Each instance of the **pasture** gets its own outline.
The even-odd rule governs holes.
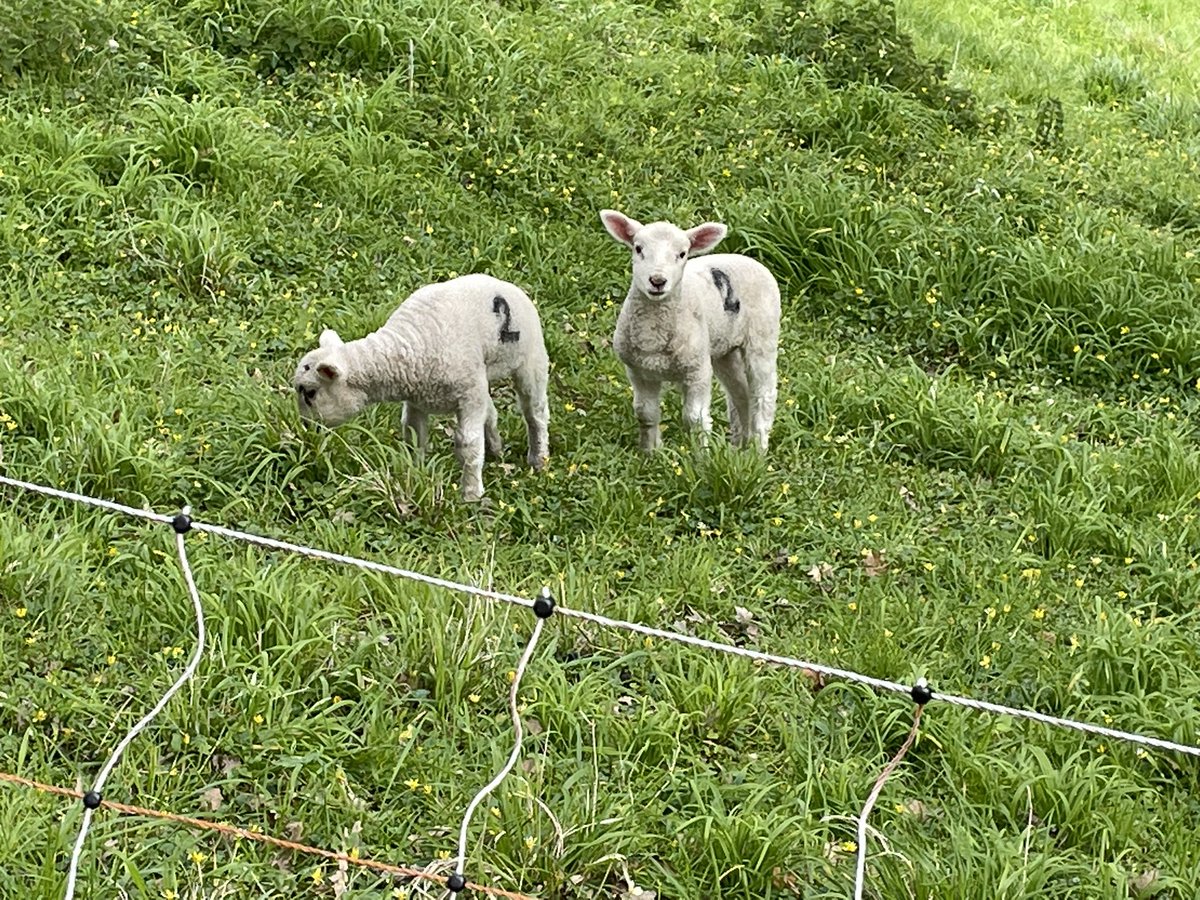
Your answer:
[[[872,0],[17,0],[0,27],[0,474],[210,522],[532,598],[547,584],[563,605],[743,646],[1191,744],[1200,744],[1200,448],[1200,99],[1196,87],[1200,14],[1179,1]],[[475,881],[544,898],[847,898],[854,890],[855,816],[913,721],[903,696],[551,617],[519,691],[527,735],[521,762],[473,819],[467,873]],[[127,750],[104,795],[403,865],[450,864],[464,807],[511,752],[508,683],[534,622],[525,609],[196,533],[186,540],[210,631],[197,676]],[[933,703],[872,815],[868,898],[1195,898],[1200,887],[1200,783],[1196,759]],[[194,624],[170,529],[4,488],[0,508],[0,771],[85,789],[117,742],[177,677],[194,645]],[[511,389],[495,392],[507,456],[484,467],[488,504],[462,504],[445,418],[422,459],[399,442],[399,408],[382,406],[335,430],[300,426],[291,372],[326,326],[354,338],[373,330],[419,284],[479,270],[519,283],[538,303],[551,360],[549,465],[533,474]],[[628,382],[609,345],[630,262],[599,224],[602,207],[690,226],[711,218],[730,225],[721,249],[751,254],[773,270],[784,292],[778,415],[766,455],[724,447],[723,401],[709,449],[694,447],[681,427],[678,392],[667,392],[662,450],[641,455]],[[165,899],[445,897],[445,890],[167,823],[100,812],[88,838],[79,896]],[[60,899],[80,804],[0,783],[0,895]]]

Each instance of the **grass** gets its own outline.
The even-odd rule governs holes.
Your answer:
[[[549,585],[567,605],[869,673],[1197,744],[1200,362],[1200,140],[1192,49],[1200,28],[1186,4],[905,2],[854,2],[411,1],[19,3],[0,31],[0,468],[6,474],[169,512],[188,502],[202,519],[521,594]],[[905,701],[835,681],[816,693],[801,675],[552,619],[520,693],[529,735],[523,763],[482,808],[471,833],[469,875],[482,882],[552,898],[846,897],[853,890],[854,817],[912,721]],[[214,818],[395,863],[423,865],[453,853],[462,809],[509,754],[508,682],[532,623],[523,611],[195,534],[188,542],[212,635],[197,677],[132,746],[109,782],[109,798]],[[1192,760],[936,705],[874,812],[868,897],[1192,898],[1199,881],[1197,771]],[[119,737],[158,698],[188,657],[193,627],[169,532],[11,491],[0,517],[0,769],[62,785],[88,784]],[[378,408],[335,432],[299,427],[288,379],[323,327],[364,334],[420,283],[479,269],[519,281],[539,303],[552,361],[552,463],[542,475],[524,470],[521,421],[507,388],[497,395],[508,455],[484,470],[490,510],[459,504],[449,437],[438,429],[423,461],[397,444],[398,410]],[[767,456],[689,445],[669,394],[663,452],[641,457],[625,377],[608,347],[628,271],[595,215],[610,206],[642,218],[729,222],[728,247],[758,256],[779,275],[786,300],[778,419]],[[378,876],[155,822],[101,815],[89,840],[80,893],[152,898],[423,896]],[[0,789],[0,894],[58,898],[80,814],[72,805],[6,786]]]

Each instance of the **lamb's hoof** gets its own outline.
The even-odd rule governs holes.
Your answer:
[[[645,428],[641,429],[639,436],[639,449],[644,453],[649,454],[654,452],[662,445],[661,430],[657,427],[650,429]]]
[[[463,487],[461,492],[462,500],[468,503],[478,503],[482,500],[484,493],[482,488],[473,488]]]
[[[544,469],[549,458],[548,455],[529,455],[527,458],[527,463],[533,471],[540,472]]]

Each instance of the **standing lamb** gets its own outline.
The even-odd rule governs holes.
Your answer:
[[[300,416],[336,426],[349,420],[370,404],[383,401],[404,401],[401,424],[420,450],[426,446],[429,413],[456,413],[455,454],[462,467],[461,486],[463,500],[478,501],[483,495],[482,470],[484,451],[497,456],[503,451],[489,385],[501,380],[512,379],[527,429],[529,465],[540,471],[548,454],[548,361],[539,316],[528,295],[516,286],[484,274],[472,274],[419,288],[394,311],[382,328],[363,338],[344,343],[332,329],[322,332],[318,348],[304,355],[293,376]]]
[[[691,430],[699,429],[702,442],[711,430],[710,404],[714,372],[726,392],[731,444],[741,446],[751,439],[765,451],[775,412],[777,391],[776,364],[781,311],[780,292],[775,278],[762,264],[741,254],[719,254],[697,259],[688,258],[710,251],[728,232],[722,223],[705,223],[685,231],[666,221],[644,225],[610,209],[599,213],[609,235],[632,249],[632,281],[617,321],[613,345],[628,374],[634,393],[634,410],[640,426],[640,447],[649,453],[660,445],[661,391],[664,382],[676,382],[682,389],[684,424]]]

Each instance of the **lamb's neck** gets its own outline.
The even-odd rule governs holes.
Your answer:
[[[626,304],[632,313],[639,318],[646,317],[656,319],[670,318],[680,306],[682,291],[679,285],[663,295],[649,296],[634,288],[630,289],[626,299]]]
[[[420,354],[416,352],[411,340],[399,332],[385,326],[377,331],[360,339],[348,342],[343,347],[350,366],[352,383],[366,391],[371,402],[379,402],[401,400],[411,396],[418,369],[417,361]]]

